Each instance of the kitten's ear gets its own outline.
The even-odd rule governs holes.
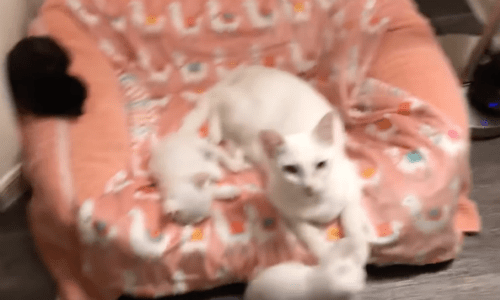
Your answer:
[[[259,133],[259,138],[262,145],[265,151],[266,155],[270,158],[274,158],[276,154],[276,148],[283,145],[284,144],[284,140],[282,136],[277,132],[273,130],[264,130]]]
[[[195,186],[199,189],[201,189],[210,178],[210,176],[209,174],[205,172],[195,174],[192,178],[192,180]]]
[[[332,144],[334,139],[333,134],[333,127],[334,113],[335,112],[331,111],[324,116],[316,126],[313,131],[313,135],[320,141],[328,144]]]

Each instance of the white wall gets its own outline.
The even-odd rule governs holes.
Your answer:
[[[26,26],[26,22],[27,4],[26,0],[0,0],[0,60],[2,68],[0,75],[0,178],[3,178],[6,173],[18,162],[19,156],[19,147],[16,134],[12,107],[9,98],[9,92],[7,88],[5,69],[5,57],[8,52],[24,34]]]
[[[13,112],[13,108],[10,102],[9,97],[10,97],[6,80],[5,65],[5,57],[15,44],[26,35],[27,28],[30,19],[34,18],[38,9],[45,0],[0,0],[0,62],[1,66],[0,79],[0,181],[5,174],[19,162],[19,147],[16,134]]]

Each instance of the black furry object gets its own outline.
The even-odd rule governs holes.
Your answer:
[[[71,117],[76,117],[83,114],[82,106],[86,95],[86,90],[84,85],[74,76],[64,75],[55,75],[30,81],[29,83],[24,83],[15,94],[16,103],[19,107],[20,113],[32,113],[39,116],[48,117],[60,116]]]
[[[51,37],[29,37],[20,41],[9,53],[7,57],[7,70],[15,107],[20,114],[31,114],[43,117],[77,117],[83,115],[83,103],[87,96],[86,86],[79,79],[67,73],[70,63],[70,59],[67,53]]]

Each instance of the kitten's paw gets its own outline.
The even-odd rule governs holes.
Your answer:
[[[177,211],[172,215],[172,219],[177,223],[184,225],[195,224],[200,222],[209,217],[209,213],[207,211],[207,215],[203,216],[197,215],[187,214],[183,211]]]
[[[225,143],[225,147],[227,151],[231,157],[237,157],[237,152],[239,148],[237,146],[235,142],[229,139],[224,141]]]
[[[244,171],[252,168],[253,166],[249,163],[247,162],[243,159],[233,159],[227,166],[230,171],[236,173]]]
[[[227,167],[231,172],[236,173],[242,172],[252,168],[252,167],[253,166],[246,162],[241,162],[236,161],[229,163]]]
[[[253,168],[253,165],[252,164],[245,161],[244,160],[241,164],[240,170],[243,171],[245,171]]]
[[[164,200],[162,204],[162,207],[164,214],[169,215],[173,214],[179,209],[176,204],[175,201],[168,200]]]
[[[214,198],[221,200],[231,200],[240,196],[242,192],[241,188],[237,186],[233,185],[222,185],[224,186],[219,186],[215,188],[214,194]]]
[[[210,213],[210,210],[206,210],[204,213],[200,213],[198,210],[195,214],[191,211],[187,210],[178,210],[174,212],[173,211],[172,218],[176,223],[183,224],[183,225],[194,224],[198,223],[209,217]]]
[[[360,292],[365,288],[366,284],[366,270],[358,265],[348,262],[344,262],[340,261],[329,268],[328,278],[330,278],[333,289],[336,293],[348,295],[352,295],[356,294]]]
[[[374,243],[377,241],[378,235],[376,230],[374,226],[368,221],[363,225],[363,231],[368,242],[370,243]]]
[[[336,263],[339,259],[349,261],[356,265],[361,266],[359,267],[364,268],[369,257],[370,247],[366,241],[350,237],[346,237],[339,240],[328,247],[324,256],[325,257],[320,258],[320,264],[327,265],[334,263]]]
[[[354,250],[357,247],[355,242],[343,239],[333,244],[329,252],[329,257],[321,261],[321,266],[326,273],[326,277],[330,279],[330,287],[337,293],[344,293],[350,295],[356,294],[363,290],[366,284],[366,274],[365,265],[361,263],[358,251]]]
[[[242,148],[238,148],[235,152],[235,158],[242,164],[243,170],[247,170],[248,169],[253,168],[253,166],[246,158],[245,152]]]
[[[199,222],[209,217],[210,213],[210,206],[197,206],[181,207],[174,201],[165,201],[163,205],[163,209],[165,214],[170,215],[173,220],[177,223],[185,225],[190,224],[194,224]]]
[[[242,161],[245,161],[245,153],[243,149],[241,148],[235,148],[234,151],[234,155],[235,159]]]

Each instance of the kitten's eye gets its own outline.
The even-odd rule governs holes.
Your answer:
[[[284,166],[283,169],[285,172],[294,174],[298,173],[299,170],[297,166],[295,165],[286,165],[288,166]]]
[[[317,162],[316,168],[319,169],[323,168],[327,165],[327,161],[322,161],[318,163]]]

